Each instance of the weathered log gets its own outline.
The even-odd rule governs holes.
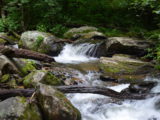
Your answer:
[[[0,45],[0,52],[8,57],[23,58],[31,59],[47,62],[55,62],[54,58],[45,54],[39,53],[34,51],[23,49],[13,48],[8,46]]]
[[[121,99],[128,99],[139,100],[144,99],[149,97],[153,97],[159,95],[160,95],[160,93],[153,93],[137,94],[133,94],[123,93],[122,91],[122,93],[114,91],[114,90],[104,87],[94,86],[90,87],[84,86],[60,86],[56,87],[58,90],[64,93],[89,93],[98,94],[111,97]]]
[[[33,95],[31,94],[33,94],[35,90],[33,89],[0,89],[0,100],[4,100],[11,97],[20,96],[29,97]]]
[[[155,96],[159,96],[160,94],[160,93],[153,93],[137,94],[132,94],[124,93],[120,93],[108,88],[104,87],[94,86],[96,87],[80,86],[59,86],[55,87],[52,88],[55,88],[60,91],[64,93],[89,93],[98,94],[111,97],[119,99],[123,99],[136,100],[140,100],[153,97]],[[6,99],[10,97],[21,96],[27,97],[31,97],[32,95],[35,91],[34,89],[0,89],[0,100],[2,100]]]

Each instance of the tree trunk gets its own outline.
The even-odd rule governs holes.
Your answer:
[[[42,61],[47,62],[55,62],[54,58],[50,56],[36,52],[29,50],[24,49],[20,49],[9,47],[8,46],[0,45],[0,52],[8,57],[22,58],[31,59]]]

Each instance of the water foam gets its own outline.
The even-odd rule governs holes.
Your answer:
[[[67,46],[66,44],[60,54],[56,57],[54,57],[57,62],[62,63],[70,63],[75,64],[73,63],[87,62],[92,60],[96,60],[96,58],[92,57],[86,55],[86,53],[90,54],[95,51],[95,45],[93,44],[85,44],[75,45],[67,44]]]

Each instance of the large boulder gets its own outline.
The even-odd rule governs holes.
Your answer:
[[[98,29],[94,27],[86,26],[82,26],[84,27],[77,28],[73,28],[66,32],[64,35],[65,38],[74,40],[75,38],[75,41],[78,37],[79,38],[87,33],[97,31]]]
[[[42,118],[38,108],[37,105],[32,103],[33,104],[28,104],[28,102],[26,98],[20,97],[13,97],[8,99],[7,99],[1,102],[0,103],[0,120],[42,120]]]
[[[28,31],[23,33],[22,32],[21,38],[22,46],[23,46],[28,49],[40,52],[42,53],[46,53],[52,55],[58,55],[62,48],[64,44],[60,42],[58,42],[58,41],[62,40],[49,33],[42,32],[36,31]]]
[[[132,55],[141,56],[145,55],[147,51],[146,52],[147,48],[151,47],[150,46],[150,44],[144,40],[140,40],[135,38],[123,37],[111,37],[109,38],[108,39],[108,40],[106,44],[106,50],[107,48],[106,56],[112,56],[114,54],[127,54]]]
[[[110,77],[110,78],[118,80],[120,82],[130,82],[128,83],[135,82],[137,80],[141,80],[145,78],[147,74],[153,71],[154,69],[153,65],[152,64],[148,62],[144,62],[140,60],[132,58],[128,55],[115,55],[111,58],[107,57],[101,57],[100,60],[100,67],[103,73],[103,76]]]
[[[81,116],[79,111],[75,108],[65,96],[65,95],[58,91],[53,88],[53,87],[42,84],[38,87],[40,87],[38,92],[37,95],[39,105],[41,109],[44,114],[45,118],[48,120],[81,120]]]
[[[37,70],[30,73],[30,74],[23,78],[23,85],[28,88],[36,87],[37,86],[41,83],[43,83],[49,85],[54,85],[52,86],[58,85],[62,85],[62,81],[55,76],[51,73],[47,71],[43,70]]]

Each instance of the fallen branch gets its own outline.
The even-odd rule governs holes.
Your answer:
[[[0,52],[8,57],[23,58],[31,59],[47,62],[55,62],[54,58],[50,56],[44,54],[29,50],[23,49],[13,48],[8,46],[0,45]]]
[[[121,99],[133,99],[138,100],[145,99],[147,96],[147,98],[149,97],[153,97],[159,95],[160,95],[160,93],[154,93],[138,94],[132,94],[124,93],[120,93],[108,88],[104,87],[100,87],[96,86],[95,87],[79,86],[59,86],[55,88],[59,89],[58,90],[64,93],[89,93],[98,94],[111,97]]]
[[[119,99],[125,99],[136,100],[140,100],[153,97],[155,96],[159,96],[160,94],[160,93],[152,93],[138,94],[134,94],[120,93],[108,88],[104,87],[100,87],[96,86],[95,87],[79,86],[59,86],[55,87],[52,88],[55,88],[60,91],[64,93],[89,93],[98,94],[111,97]],[[31,97],[35,91],[34,89],[0,89],[0,100],[2,100],[6,99],[10,97],[21,96],[27,97]]]

